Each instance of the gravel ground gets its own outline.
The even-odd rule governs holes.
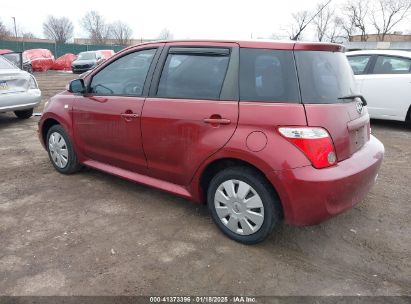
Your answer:
[[[230,241],[219,232],[212,222],[205,207],[159,191],[93,170],[87,170],[71,176],[60,175],[54,170],[37,138],[36,131],[38,116],[21,122],[11,114],[0,114],[0,295],[411,295],[411,188],[411,130],[400,123],[372,121],[372,131],[386,146],[386,155],[378,181],[365,201],[345,213],[318,226],[299,228],[281,225],[267,242],[255,246],[246,246]],[[49,72],[36,75],[45,99],[63,89],[67,81],[75,77],[71,74]]]

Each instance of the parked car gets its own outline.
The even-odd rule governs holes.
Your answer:
[[[109,49],[105,50],[99,50],[99,51],[102,55],[105,60],[109,59],[111,57],[114,55],[115,55],[115,54],[114,50],[110,50]]]
[[[72,80],[68,90],[49,99],[39,123],[39,136],[55,169],[62,174],[74,173],[84,165],[167,191],[200,203],[207,203],[214,222],[228,237],[246,244],[258,243],[267,238],[280,220],[296,225],[316,224],[349,208],[363,200],[374,183],[383,158],[384,150],[383,144],[370,134],[370,122],[368,112],[362,97],[358,96],[352,71],[340,45],[319,43],[283,42],[255,42],[172,41],[143,44],[125,49],[97,67],[82,79]]]
[[[72,68],[72,72],[75,73],[80,74],[90,70],[105,60],[105,59],[103,55],[100,51],[89,51],[87,52],[82,52],[78,54],[77,59],[73,61],[71,66]]]
[[[38,87],[35,77],[29,73],[18,68],[17,66],[0,55],[0,113],[13,111],[18,118],[25,119],[30,118],[33,113],[33,109],[41,102],[41,93]]]
[[[20,55],[23,53],[19,52],[15,52],[11,51],[10,52],[4,53],[0,53],[0,54],[21,69],[30,73],[33,73],[33,70],[31,60],[26,57],[25,55]]]
[[[393,120],[411,122],[411,52],[390,50],[367,50],[363,51],[347,52],[346,54],[353,70],[361,93],[366,99],[368,104],[368,108],[371,118]]]
[[[30,61],[32,71],[40,72],[44,72],[47,71],[52,68],[53,65],[55,60],[53,53],[48,49],[28,49],[23,52],[23,56],[24,60],[26,60]]]

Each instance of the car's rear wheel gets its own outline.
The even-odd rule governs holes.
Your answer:
[[[214,221],[223,233],[233,240],[246,244],[255,244],[264,241],[272,232],[275,226],[280,220],[281,209],[279,199],[269,183],[259,172],[247,167],[235,167],[226,169],[216,174],[209,184],[207,199],[209,210]]]
[[[33,107],[32,109],[22,110],[14,111],[14,114],[20,119],[27,119],[31,117],[32,117],[33,113]]]
[[[49,157],[51,162],[56,170],[61,173],[66,174],[70,174],[78,171],[81,167],[79,163],[72,144],[64,128],[60,125],[54,125],[47,131],[47,148]]]

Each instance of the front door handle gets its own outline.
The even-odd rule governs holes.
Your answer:
[[[206,123],[214,125],[227,125],[231,123],[231,120],[223,118],[206,118],[203,120],[205,124]]]

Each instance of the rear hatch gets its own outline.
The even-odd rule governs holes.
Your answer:
[[[316,50],[298,50],[297,44],[294,52],[295,56],[301,92],[301,97],[305,108],[308,126],[325,128],[329,133],[332,138],[336,151],[338,161],[344,160],[363,147],[370,137],[370,122],[368,113],[362,100],[357,97],[358,93],[354,78],[353,73],[344,53],[341,52],[341,47],[335,46],[335,51],[330,51],[330,45],[327,46],[329,50],[317,50],[321,47],[316,46]]]

